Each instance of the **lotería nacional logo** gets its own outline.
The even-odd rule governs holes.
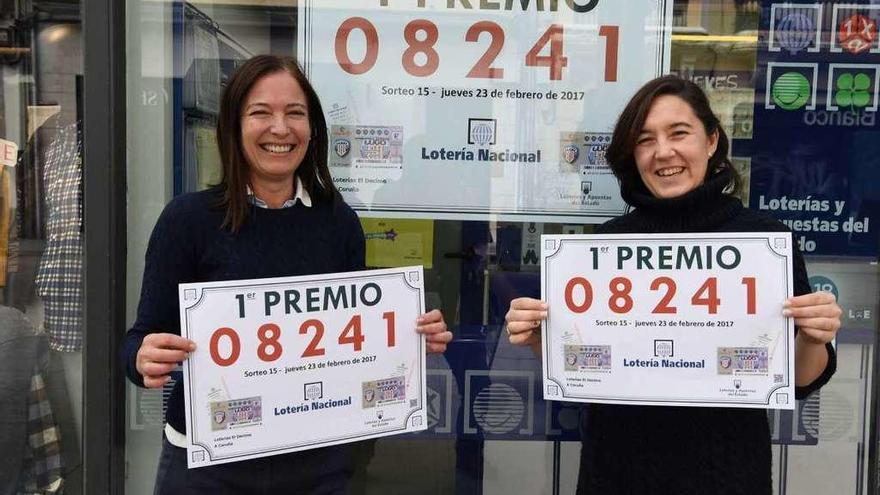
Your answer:
[[[573,144],[570,144],[563,147],[562,152],[562,156],[563,160],[569,164],[574,164],[580,156],[580,150],[578,146]]]
[[[497,120],[493,119],[468,118],[468,124],[469,128],[468,133],[468,144],[482,146],[494,145],[496,142]]]
[[[334,141],[333,147],[334,151],[338,157],[343,158],[348,155],[351,149],[351,144],[350,140],[341,138]]]
[[[654,357],[674,357],[674,341],[666,339],[654,339]]]
[[[323,382],[304,383],[304,400],[314,400],[323,398]]]
[[[795,11],[785,15],[776,26],[775,37],[780,46],[787,50],[792,54],[796,54],[801,51],[806,49],[815,41],[817,30],[816,25],[813,19],[804,13]]]

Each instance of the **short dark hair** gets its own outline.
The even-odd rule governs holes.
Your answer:
[[[715,152],[709,159],[705,179],[725,169],[729,169],[732,179],[727,191],[731,194],[738,192],[741,186],[741,179],[728,157],[730,145],[728,138],[711,108],[705,94],[696,84],[674,75],[667,75],[652,80],[643,85],[630,100],[618,119],[614,129],[612,139],[606,153],[606,157],[614,174],[618,178],[623,196],[627,198],[635,191],[647,191],[635,164],[634,150],[651,106],[658,96],[668,95],[677,96],[687,103],[701,122],[707,135],[718,132],[718,142]]]
[[[309,195],[316,200],[333,199],[339,194],[332,181],[327,163],[329,142],[325,117],[317,94],[295,59],[287,56],[267,55],[257,55],[244,62],[235,72],[224,89],[217,126],[216,134],[223,171],[223,178],[218,186],[223,195],[220,206],[227,210],[223,225],[234,232],[238,230],[244,222],[248,213],[247,190],[250,166],[245,156],[241,136],[241,121],[246,98],[254,84],[263,77],[283,71],[289,73],[297,82],[305,94],[310,127],[312,134],[305,156],[296,173]]]

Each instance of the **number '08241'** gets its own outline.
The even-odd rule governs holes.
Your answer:
[[[344,71],[353,75],[365,74],[373,68],[378,60],[380,47],[378,32],[374,24],[364,17],[351,17],[342,22],[335,36],[335,54],[337,62]],[[441,63],[441,54],[435,49],[440,37],[440,28],[430,20],[415,19],[404,26],[404,39],[407,46],[401,56],[402,67],[409,74],[416,77],[429,77],[437,71]],[[466,78],[485,79],[500,79],[504,77],[505,69],[493,66],[498,56],[502,53],[505,42],[505,31],[499,24],[489,21],[479,21],[470,26],[465,35],[465,42],[477,43],[483,34],[487,34],[490,42],[486,50],[467,73]],[[565,28],[562,24],[552,24],[537,40],[525,57],[525,65],[529,67],[548,67],[550,80],[557,81],[563,79],[563,71],[568,65],[568,58],[564,52]],[[618,72],[618,56],[620,31],[619,26],[602,25],[597,33],[606,39],[604,81],[616,83]],[[358,62],[352,60],[349,53],[349,39],[354,31],[362,33],[366,42],[366,49],[362,60]],[[549,55],[540,54],[549,46]],[[420,53],[423,64],[416,61]]]
[[[231,366],[238,361],[242,348],[241,339],[237,330],[227,327],[222,327],[214,330],[209,343],[209,351],[212,361],[217,365],[223,367]],[[284,350],[281,340],[282,330],[280,326],[274,323],[267,323],[260,326],[256,332],[259,343],[256,350],[257,358],[264,362],[272,362],[282,357]],[[325,355],[326,350],[322,345],[325,328],[323,322],[317,319],[309,319],[300,324],[298,334],[303,335],[313,334],[311,339],[300,357],[305,358],[317,357]],[[336,339],[339,345],[351,345],[356,353],[361,351],[366,338],[362,331],[362,315],[353,315]],[[396,343],[395,322],[395,312],[384,312],[382,317],[385,322],[386,332],[385,344],[388,348],[395,347]],[[222,340],[227,340],[229,344],[227,356],[221,354],[220,344]]]
[[[577,314],[585,313],[592,307],[594,300],[594,290],[590,281],[583,277],[573,277],[565,285],[564,298],[567,309]],[[617,314],[626,314],[632,310],[635,302],[631,294],[633,287],[632,281],[626,277],[615,277],[609,282],[608,289],[610,293],[607,302],[609,310]],[[654,314],[677,314],[679,308],[672,304],[677,291],[677,285],[674,279],[664,276],[653,279],[649,287],[650,291],[659,293],[661,297],[650,313]],[[691,306],[706,306],[708,314],[717,314],[722,302],[718,294],[718,282],[716,277],[709,277],[703,283],[690,297]],[[744,277],[740,280],[746,295],[745,314],[750,315],[756,314],[756,277]]]

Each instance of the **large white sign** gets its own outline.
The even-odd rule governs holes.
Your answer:
[[[350,205],[373,216],[417,216],[433,218],[484,218],[487,213],[502,218],[558,222],[588,216],[607,219],[625,212],[618,185],[604,158],[613,125],[626,102],[643,83],[668,71],[672,0],[303,0],[299,1],[298,55],[322,100],[330,129],[330,166],[334,180]]]
[[[198,348],[183,365],[189,468],[201,467],[421,430],[427,427],[425,404],[425,338],[415,332],[416,319],[424,310],[422,266],[315,276],[187,284],[180,284],[181,334],[195,341]]]
[[[782,303],[792,295],[792,241],[790,233],[728,233],[724,234],[685,234],[542,236],[542,296],[550,306],[544,329],[543,354],[544,398],[554,400],[606,403],[794,409],[794,329],[792,319],[782,316]]]

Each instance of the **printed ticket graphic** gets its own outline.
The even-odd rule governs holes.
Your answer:
[[[399,126],[370,126],[334,125],[331,129],[331,142],[330,167],[342,167],[361,166],[367,168],[402,168],[403,128]]]
[[[426,386],[424,337],[415,332],[417,317],[424,312],[423,267],[412,267],[310,276],[184,284],[179,285],[181,335],[196,342],[197,349],[183,365],[189,469],[423,430],[427,427],[425,402]]]
[[[545,400],[629,404],[794,409],[794,321],[781,315],[783,302],[793,294],[792,239],[789,233],[766,233],[598,235],[542,235],[542,298],[549,303],[549,315],[543,326],[543,383]]]

